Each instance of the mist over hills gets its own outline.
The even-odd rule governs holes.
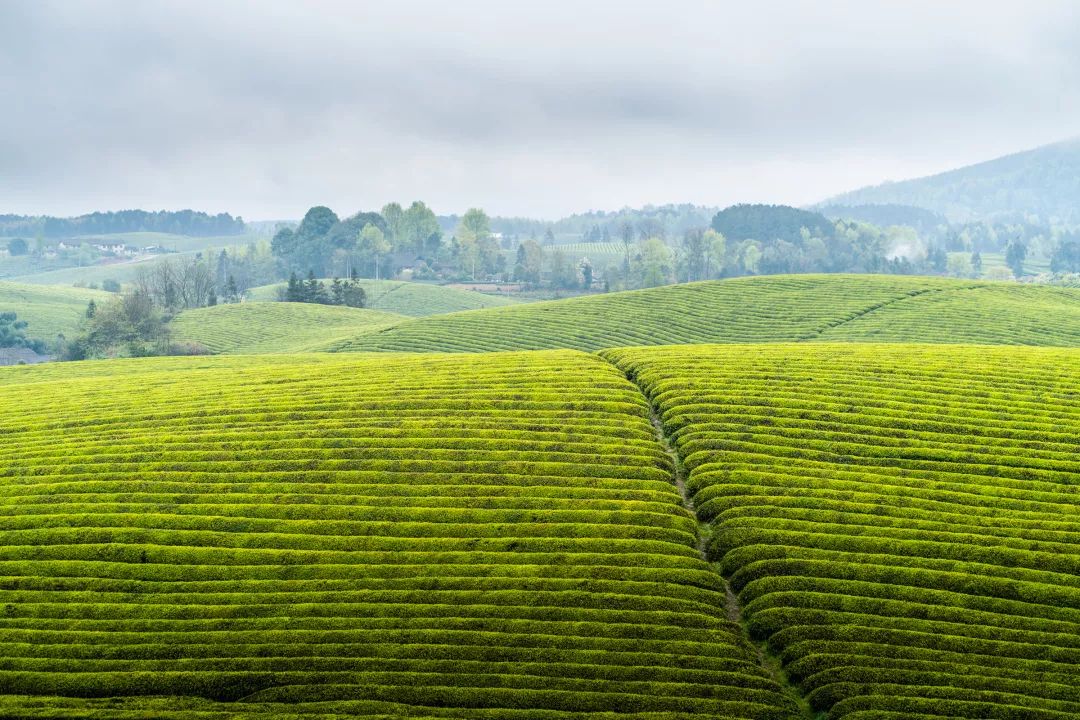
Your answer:
[[[1005,156],[931,176],[861,188],[829,198],[816,206],[822,208],[838,206],[891,205],[913,206],[939,213],[955,223],[983,220],[1035,220],[1042,224],[1080,224],[1080,138],[1068,140]]]

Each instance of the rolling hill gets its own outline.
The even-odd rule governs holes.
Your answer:
[[[642,718],[798,718],[799,704],[766,669],[728,610],[723,581],[698,551],[697,527],[672,481],[672,460],[654,435],[647,402],[622,372],[594,355],[560,352],[476,356],[296,356],[160,359],[76,363],[0,371],[0,567],[1,712],[6,717],[267,717]]]
[[[90,300],[100,303],[114,297],[111,293],[87,289],[32,285],[28,284],[0,281],[0,312],[15,311],[20,319],[28,321],[27,336],[52,342],[60,332],[67,336],[73,335],[85,313]]]
[[[832,344],[637,348],[604,352],[649,395],[687,470],[685,486],[700,519],[712,524],[707,551],[731,584],[751,636],[767,644],[812,708],[838,720],[961,718],[1080,718],[1076,670],[1080,663],[1080,443],[1080,351],[1055,349]]]
[[[170,323],[176,339],[196,343],[215,353],[243,354],[300,352],[344,336],[350,337],[386,327],[407,318],[400,315],[372,310],[304,303],[266,302],[250,302],[239,304],[227,304],[184,311]]]
[[[368,297],[367,308],[411,316],[426,316],[468,310],[517,304],[519,300],[506,296],[490,295],[473,291],[416,282],[361,280],[360,283]],[[251,299],[257,301],[276,301],[279,291],[285,287],[285,283],[256,287],[250,291]]]
[[[826,340],[1057,345],[1080,346],[1080,294],[1074,289],[903,276],[838,275],[757,277],[696,283],[467,312],[411,320],[374,332],[332,342],[320,349],[335,351],[414,351],[476,352],[506,350],[568,348],[590,351],[619,346],[729,342],[733,343]]]
[[[822,202],[822,206],[853,206],[891,204],[913,206],[937,212],[956,222],[1002,218],[1011,219],[1035,216],[1043,223],[1080,224],[1080,207],[1075,200],[1080,194],[1080,138],[1045,146],[927,177],[863,188],[839,195]]]

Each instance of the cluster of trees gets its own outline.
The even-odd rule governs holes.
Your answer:
[[[279,259],[286,271],[303,273],[312,272],[318,276],[336,275],[350,277],[356,272],[368,276],[378,276],[393,272],[397,265],[410,264],[414,259],[437,255],[442,243],[442,233],[434,213],[422,202],[415,202],[406,209],[394,202],[385,206],[381,213],[362,212],[341,220],[329,207],[321,206],[311,208],[297,227],[282,227],[275,234],[271,245],[273,255]]]
[[[1050,260],[1050,270],[1055,273],[1080,273],[1080,237],[1074,236],[1061,241],[1052,253]]]
[[[28,326],[26,321],[19,320],[15,312],[0,312],[0,348],[26,347],[40,353],[45,352],[45,342],[28,337],[26,331]]]
[[[357,308],[366,307],[366,293],[356,276],[344,280],[334,277],[328,286],[310,273],[306,280],[300,280],[295,273],[292,273],[285,288],[279,293],[279,301],[310,303],[345,306]]]
[[[0,236],[22,236],[58,238],[131,232],[159,232],[201,237],[242,234],[245,229],[243,219],[226,213],[214,215],[191,210],[150,212],[141,210],[126,210],[115,212],[98,212],[71,218],[62,218],[47,216],[0,215]]]
[[[92,358],[126,356],[137,357],[154,355],[181,354],[180,349],[172,344],[168,329],[168,318],[156,304],[153,298],[144,289],[136,288],[106,303],[98,304],[92,301],[88,305],[85,318],[76,337],[65,341],[61,351],[61,358],[67,360],[80,360]]]
[[[534,288],[544,286],[557,290],[579,290],[589,291],[593,289],[595,276],[592,263],[587,257],[577,260],[557,247],[547,248],[535,240],[529,238],[518,245],[512,276],[514,280]]]

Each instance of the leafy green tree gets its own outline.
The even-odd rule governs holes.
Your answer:
[[[27,241],[22,238],[14,238],[8,242],[8,251],[11,256],[19,256],[26,255],[29,251],[29,246]]]
[[[396,247],[400,247],[408,243],[405,218],[405,213],[401,205],[396,202],[392,202],[385,205],[380,212],[385,222],[387,239]]]
[[[706,245],[705,232],[700,229],[688,229],[684,234],[681,241],[680,274],[687,281],[693,281],[703,279],[705,272],[707,250]]]
[[[591,290],[594,279],[594,273],[591,261],[587,257],[582,259],[579,265],[579,270],[581,274],[582,282],[582,286],[586,291]]]
[[[637,275],[638,279],[637,283],[638,287],[654,287],[670,283],[672,278],[673,270],[673,262],[671,252],[667,245],[660,239],[654,237],[646,240],[641,244],[639,265]]]
[[[972,270],[976,277],[981,276],[983,269],[983,264],[981,254],[978,250],[975,250],[971,253],[970,262]]]
[[[948,256],[947,263],[947,270],[949,275],[958,278],[970,278],[974,276],[974,270],[969,256],[961,253],[953,253]]]
[[[435,213],[422,202],[415,200],[405,212],[403,218],[404,248],[413,250],[419,253],[436,253],[440,248],[442,233]]]
[[[514,271],[514,278],[519,282],[535,285],[540,282],[543,265],[543,250],[540,244],[534,240],[527,239],[518,246]]]
[[[361,230],[357,245],[361,253],[373,259],[375,271],[375,279],[379,280],[380,261],[383,255],[390,251],[391,247],[384,234],[377,226],[369,223]]]
[[[1075,273],[1080,272],[1080,240],[1066,240],[1059,243],[1052,253],[1050,263],[1051,271],[1057,273],[1062,272]]]
[[[491,239],[490,220],[483,210],[476,208],[471,208],[462,217],[455,232],[455,237],[459,248],[458,252],[463,270],[467,270],[475,281],[477,265],[484,259],[486,245],[490,244]]]
[[[6,348],[13,347],[27,347],[42,353],[45,349],[42,341],[29,338],[26,333],[28,325],[26,321],[19,320],[16,313],[10,312],[0,312],[0,347]]]
[[[705,254],[704,259],[705,266],[704,277],[708,279],[720,276],[725,269],[726,247],[726,237],[721,233],[711,228],[705,231],[703,235],[703,241]]]
[[[1018,278],[1024,274],[1024,265],[1027,254],[1027,245],[1021,240],[1016,239],[1008,243],[1005,252],[1005,260],[1006,264],[1012,271],[1014,276]]]
[[[286,228],[280,229],[273,239],[272,244],[273,254],[281,259],[291,269],[308,269],[321,271],[323,264],[329,257],[331,250],[327,237],[330,231],[339,221],[337,215],[326,206],[315,206],[309,210],[295,231]]]
[[[572,289],[578,287],[578,280],[577,269],[565,253],[556,248],[549,253],[551,269],[551,283],[552,287],[560,289]]]
[[[87,319],[91,319],[95,317],[97,308],[96,303],[92,298],[89,302],[85,311],[85,316]]]

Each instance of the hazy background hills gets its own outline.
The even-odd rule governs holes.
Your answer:
[[[981,220],[1026,220],[1048,225],[1080,223],[1080,139],[1071,139],[930,176],[862,188],[835,196],[819,204],[818,208],[835,210],[836,206],[854,206],[886,204],[919,207],[939,214],[951,221],[960,223]]]

